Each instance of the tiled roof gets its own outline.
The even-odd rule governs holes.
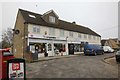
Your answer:
[[[87,34],[98,36],[100,36],[101,38],[101,36],[89,28],[79,25],[64,21],[59,19],[59,20],[58,24],[51,24],[44,21],[41,14],[36,13],[24,10],[20,9],[19,10],[22,14],[23,18],[25,19],[25,23],[29,23],[39,25],[51,27],[56,28],[67,30],[72,31],[78,32],[82,33]],[[37,18],[35,18],[31,17],[28,15],[33,15],[35,17]]]

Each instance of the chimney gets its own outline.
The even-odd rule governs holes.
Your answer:
[[[76,22],[74,21],[71,23],[76,24]]]

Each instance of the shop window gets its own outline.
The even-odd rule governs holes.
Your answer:
[[[81,51],[80,48],[80,44],[75,44],[74,47],[74,51],[76,52],[80,52]]]
[[[65,48],[65,44],[54,44],[54,51],[58,50],[60,52],[65,52],[66,51]]]
[[[52,45],[50,44],[48,44],[48,51],[51,51],[52,49]]]
[[[33,43],[35,44],[30,44],[30,51],[33,53],[35,53],[35,49],[36,51],[35,46],[38,45],[37,50],[38,48],[38,53],[44,53],[45,51],[45,43]]]

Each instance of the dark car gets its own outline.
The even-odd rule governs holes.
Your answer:
[[[118,52],[117,50],[115,57],[116,55],[116,61],[119,62],[120,62],[120,50]]]
[[[87,44],[85,45],[84,46],[84,54],[87,55],[93,55],[91,54],[95,55],[100,54],[104,54],[104,50],[103,49],[100,45],[92,44]]]

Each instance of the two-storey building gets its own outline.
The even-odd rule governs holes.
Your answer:
[[[101,44],[101,36],[89,28],[81,25],[79,25],[74,22],[69,22],[59,19],[59,16],[52,10],[51,10],[47,12],[42,15],[37,13],[32,12],[20,9],[19,9],[16,20],[14,31],[13,48],[13,52],[16,57],[18,57],[27,58],[29,54],[28,51],[29,51],[32,53],[37,53],[38,55],[38,57],[44,57],[44,53],[47,52],[48,54],[48,56],[67,55],[72,54],[76,54],[84,51],[83,46],[85,43],[94,44]]]

